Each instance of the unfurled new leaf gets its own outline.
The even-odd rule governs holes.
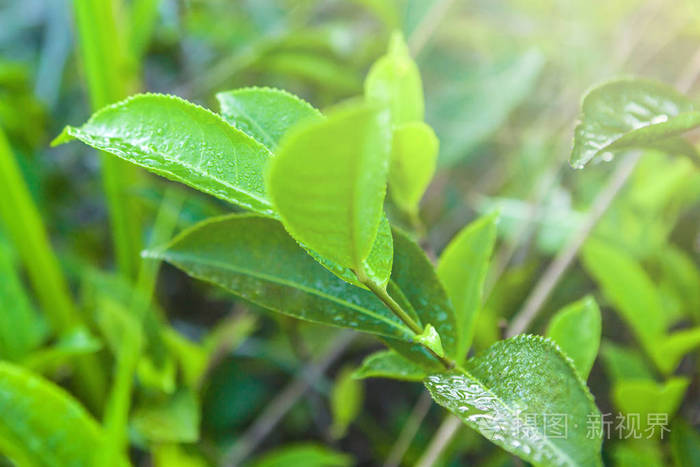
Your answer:
[[[324,257],[357,273],[362,281],[367,278],[381,284],[385,278],[377,276],[367,265],[366,261],[374,244],[382,217],[389,157],[390,135],[387,114],[376,106],[360,103],[351,103],[330,112],[325,120],[303,124],[290,132],[280,144],[277,155],[272,159],[267,176],[267,190],[288,232],[299,242]],[[392,252],[387,248],[382,253],[382,258],[391,258]]]
[[[604,157],[611,157],[614,152],[626,149],[654,148],[672,152],[680,152],[695,156],[696,152],[692,146],[677,138],[681,134],[700,125],[700,109],[693,102],[670,87],[658,82],[635,79],[624,79],[604,84],[593,89],[583,98],[581,121],[575,130],[574,143],[570,163],[576,168],[581,168],[591,161]]]
[[[361,379],[376,377],[387,378],[410,381],[422,381],[428,374],[423,367],[400,355],[396,352],[391,350],[377,352],[367,357],[359,368],[354,372],[354,377]]]
[[[19,465],[64,466],[74,465],[89,466],[94,465],[95,455],[102,445],[105,436],[100,426],[76,400],[61,388],[48,381],[20,367],[4,362],[0,362],[0,445],[0,452]],[[124,459],[114,459],[116,465],[125,465]]]
[[[388,53],[376,61],[371,68],[365,80],[365,94],[368,100],[387,106],[391,111],[391,118],[393,126],[408,122],[422,121],[424,117],[424,102],[421,78],[418,68],[410,55],[401,33],[396,32],[392,35]]]
[[[435,401],[452,412],[464,422],[501,447],[527,461],[539,466],[602,466],[600,454],[601,436],[591,436],[587,429],[587,421],[601,416],[589,391],[569,361],[550,340],[532,336],[518,336],[495,344],[484,352],[467,361],[464,372],[458,370],[429,376],[425,383]],[[558,436],[547,423],[553,413],[567,420],[567,436]]]
[[[392,199],[402,210],[413,216],[417,216],[418,205],[435,172],[439,143],[434,131],[423,122],[409,122],[397,126],[393,131],[391,159],[389,173],[389,187]]]
[[[150,253],[180,268],[192,276],[218,285],[262,307],[301,319],[358,330],[410,341],[413,333],[397,318],[369,291],[355,287],[341,280],[319,264],[310,256],[289,236],[280,223],[272,219],[251,215],[231,215],[205,221],[187,230],[173,240],[164,250]]]
[[[437,273],[446,290],[455,310],[458,329],[458,339],[457,358],[459,362],[465,358],[472,340],[476,318],[481,305],[482,291],[495,241],[496,233],[497,214],[490,214],[474,222],[465,228],[450,242],[441,255],[437,269]]]
[[[587,379],[598,352],[601,335],[601,318],[600,311],[593,297],[587,297],[579,301],[571,304],[556,313],[551,320],[546,335],[556,342],[567,356],[572,359],[577,370],[583,379]]]
[[[54,145],[77,139],[95,148],[112,154],[163,176],[256,212],[270,216],[275,215],[264,189],[264,168],[271,154],[266,147],[243,132],[233,127],[213,112],[173,96],[150,94],[134,96],[96,112],[82,127],[66,127],[61,135],[54,140]]]
[[[319,120],[323,118],[319,111],[306,102],[288,92],[278,89],[252,87],[217,93],[217,98],[221,107],[221,115],[229,123],[266,146],[271,152],[275,149],[284,135],[294,126],[306,120]]]

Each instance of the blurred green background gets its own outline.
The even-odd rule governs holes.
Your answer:
[[[321,109],[362,93],[363,78],[372,62],[383,53],[392,30],[402,30],[423,75],[427,119],[441,140],[439,170],[421,206],[430,251],[440,252],[455,233],[478,215],[500,207],[499,245],[490,273],[489,296],[475,336],[476,351],[502,337],[506,322],[516,313],[550,260],[574,233],[613,169],[605,162],[580,171],[569,168],[568,158],[581,97],[590,86],[615,77],[632,75],[661,80],[697,99],[700,88],[700,3],[694,0],[136,0],[130,1],[0,0],[0,122],[79,309],[94,318],[79,332],[60,336],[50,327],[19,244],[11,234],[12,204],[0,232],[0,305],[6,309],[22,307],[27,337],[25,348],[3,348],[2,359],[18,361],[69,388],[78,371],[74,356],[94,353],[110,369],[124,341],[103,309],[129,302],[134,284],[116,272],[140,267],[121,264],[114,249],[99,155],[83,145],[48,146],[64,125],[83,123],[96,108],[142,90],[174,94],[216,110],[215,92],[245,86],[275,86],[294,92]],[[334,411],[328,399],[348,371],[380,344],[364,336],[348,340],[343,332],[272,316],[164,265],[155,283],[154,317],[146,355],[139,361],[130,432],[136,465],[222,465],[274,401],[325,356],[338,351],[321,376],[299,394],[248,454],[254,458],[301,441],[316,443],[347,454],[326,460],[327,465],[382,465],[422,396],[422,385],[370,379],[341,396],[349,404],[358,399],[349,427],[333,434]],[[700,321],[700,282],[696,282],[700,243],[700,175],[690,159],[646,153],[630,180],[592,235],[615,246],[641,264],[657,287],[665,310],[679,329]],[[129,204],[135,249],[156,241],[170,211],[175,230],[231,209],[229,205],[140,171],[128,170],[110,197]],[[462,429],[441,458],[446,465],[522,465],[468,429]],[[553,311],[590,293],[599,298],[597,285],[577,263],[562,279],[531,331],[541,333]],[[700,386],[697,351],[683,359],[678,372],[691,380],[676,417],[691,446],[699,436],[687,426],[700,423]],[[614,465],[643,465],[677,459],[671,444],[631,447],[614,438],[604,444],[605,460]],[[635,347],[631,331],[602,297],[604,348]],[[430,407],[403,459],[404,465],[414,465],[440,424],[444,413],[436,406]],[[619,411],[610,395],[616,377],[598,360],[588,381],[602,413]],[[3,337],[19,332],[11,312],[0,316]],[[310,449],[288,465],[312,465],[306,456],[332,455]],[[204,374],[193,385],[186,371],[196,367]]]

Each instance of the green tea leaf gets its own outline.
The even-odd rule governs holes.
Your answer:
[[[331,434],[336,440],[344,437],[350,424],[354,421],[362,409],[362,405],[364,397],[364,389],[362,383],[353,377],[352,368],[346,367],[339,372],[332,390],[330,400],[333,419],[333,423],[330,429]]]
[[[346,454],[334,451],[329,449],[324,446],[310,443],[302,443],[304,444],[288,445],[266,454],[261,458],[254,462],[251,467],[284,467],[293,466],[316,467],[348,467],[354,464],[351,457]]]
[[[664,383],[658,383],[652,380],[626,380],[620,381],[613,386],[612,399],[616,408],[625,414],[640,414],[640,430],[645,431],[649,427],[647,423],[649,414],[666,414],[668,422],[672,419],[680,406],[689,383],[688,378],[676,377],[668,380]],[[656,438],[660,435],[659,428],[656,429]]]
[[[0,362],[0,411],[3,415],[0,420],[0,452],[21,465],[52,466],[92,466],[95,455],[104,439],[100,426],[76,400],[61,388],[26,370],[6,362]],[[121,458],[116,465],[124,465],[125,461]]]
[[[391,159],[388,178],[390,191],[393,201],[404,211],[413,216],[417,216],[418,205],[435,172],[439,142],[432,129],[423,122],[409,122],[400,125],[394,129],[393,134]]]
[[[232,203],[265,215],[274,216],[274,211],[265,194],[263,175],[265,165],[272,154],[265,147],[241,131],[234,128],[213,112],[173,96],[150,94],[141,94],[104,108],[96,113],[81,127],[67,127],[51,144],[56,145],[77,139],[97,149],[110,153],[165,177],[182,183]]]
[[[422,121],[424,117],[424,100],[420,73],[417,66],[410,56],[408,49],[400,32],[394,32],[391,38],[388,53],[373,64],[365,80],[365,94],[368,100],[386,105],[391,111],[392,125],[398,125],[408,122],[415,122]]]
[[[345,283],[313,260],[285,231],[280,223],[274,220],[252,215],[229,215],[205,221],[185,231],[173,240],[164,250],[150,253],[171,263],[194,277],[216,284],[262,307],[301,319],[368,332],[410,341],[413,333],[401,322],[370,292]]]
[[[629,439],[616,442],[612,449],[612,458],[616,467],[637,467],[641,466],[648,467],[665,467],[663,451],[656,440],[640,439]]]
[[[640,352],[635,349],[623,347],[610,341],[604,341],[601,347],[601,356],[608,376],[613,383],[623,380],[638,379],[647,379],[651,380],[655,377],[653,371],[649,368]]]
[[[422,381],[428,374],[422,366],[416,364],[392,350],[383,350],[372,354],[365,358],[362,364],[353,374],[354,378],[362,379],[376,377],[395,379],[409,381]]]
[[[672,138],[700,125],[700,111],[694,103],[670,87],[658,82],[635,79],[624,79],[604,84],[593,89],[583,98],[581,122],[575,129],[574,143],[570,163],[576,168],[581,168],[593,160],[610,157],[615,151],[638,148],[651,148],[666,149],[670,144],[673,151],[691,151],[692,156],[696,151],[690,146]]]
[[[588,377],[599,349],[601,334],[601,316],[600,311],[593,297],[586,297],[576,302],[571,304],[556,313],[550,321],[546,336],[555,341],[568,357],[572,359],[577,370],[584,380]]]
[[[390,286],[387,290],[396,301],[404,300],[415,313],[417,324],[423,328],[430,323],[436,330],[446,354],[450,358],[455,358],[457,347],[457,325],[454,310],[440,281],[430,261],[420,247],[405,233],[398,229],[393,229],[394,260]],[[427,368],[437,368],[442,365],[422,346],[405,342],[384,338],[386,344],[408,359]]]
[[[222,117],[233,126],[244,132],[266,146],[270,151],[274,151],[282,138],[292,127],[306,120],[319,120],[323,117],[320,112],[309,104],[291,93],[279,89],[254,87],[238,89],[219,93],[216,96],[220,104]]]
[[[428,376],[425,383],[435,401],[452,412],[468,425],[496,444],[527,461],[540,466],[602,466],[600,455],[601,437],[586,432],[589,419],[600,419],[600,414],[589,391],[570,362],[551,341],[540,337],[523,335],[496,343],[484,352],[467,361],[464,372],[458,370]],[[551,420],[556,416],[560,417],[558,425]]]
[[[200,411],[199,402],[195,393],[186,389],[182,389],[163,401],[151,401],[136,408],[131,418],[131,425],[136,432],[150,442],[159,443],[176,442],[189,443],[196,442],[199,438]]]
[[[656,348],[665,338],[666,327],[661,300],[653,283],[638,263],[621,250],[597,240],[589,239],[584,246],[581,258],[586,269],[598,283],[605,295],[628,325],[632,328],[644,349],[654,360],[658,366],[661,361],[657,356]]]
[[[471,344],[477,315],[482,305],[482,291],[490,259],[496,239],[496,225],[498,218],[498,214],[490,214],[472,223],[455,236],[442,253],[438,263],[437,272],[455,309],[458,332],[458,343],[456,356],[459,362],[464,359]]]
[[[267,189],[287,230],[297,241],[341,266],[352,269],[363,283],[366,278],[381,282],[367,266],[366,261],[374,244],[382,217],[389,157],[389,130],[386,114],[376,107],[361,103],[354,103],[330,112],[326,120],[303,124],[292,131],[283,139],[276,157],[271,161],[267,177]],[[389,259],[393,254],[387,248],[381,256]]]
[[[669,335],[661,342],[657,352],[659,355],[658,359],[660,364],[660,369],[666,374],[670,374],[678,365],[683,357],[689,352],[700,346],[700,326],[690,329],[686,329],[677,331]]]

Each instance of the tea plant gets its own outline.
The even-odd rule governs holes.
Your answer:
[[[566,251],[567,229],[586,224],[573,214],[533,242],[577,257],[596,287],[590,295],[563,287],[564,304],[543,326],[543,336],[498,331],[503,306],[524,283],[516,268],[486,280],[499,265],[493,251],[508,228],[509,207],[489,208],[450,238],[438,256],[430,248],[419,205],[439,166],[452,166],[506,118],[513,106],[527,94],[543,65],[542,55],[530,51],[470,89],[448,89],[426,110],[422,78],[401,32],[392,33],[386,53],[371,65],[361,95],[320,110],[288,91],[270,87],[247,87],[218,93],[219,114],[170,94],[133,94],[157,1],[132,2],[130,14],[135,23],[128,35],[118,28],[111,2],[81,1],[75,3],[79,50],[95,113],[82,126],[67,126],[52,145],[78,141],[102,152],[102,174],[112,232],[117,276],[73,257],[58,259],[49,243],[46,226],[5,135],[0,130],[0,216],[7,231],[0,232],[0,305],[12,304],[0,318],[0,453],[19,465],[130,465],[130,447],[148,451],[154,465],[208,465],[206,461],[235,465],[247,459],[235,448],[250,441],[244,435],[229,452],[215,458],[209,445],[190,450],[200,439],[201,393],[220,356],[237,347],[256,328],[259,318],[251,313],[223,320],[198,343],[184,338],[152,300],[159,263],[164,260],[192,277],[234,294],[256,310],[275,312],[301,354],[307,351],[296,320],[347,329],[376,337],[385,347],[365,357],[360,366],[343,365],[330,391],[329,441],[342,439],[362,413],[364,378],[385,378],[422,384],[449,421],[455,419],[505,451],[537,466],[639,465],[662,465],[671,455],[679,467],[696,462],[698,434],[685,420],[674,418],[692,383],[676,370],[700,343],[700,274],[692,258],[668,238],[679,213],[697,198],[696,147],[682,135],[700,125],[700,108],[690,99],[659,82],[627,78],[604,83],[585,95],[569,163],[576,169],[608,161],[636,172],[607,217],[591,222],[579,245]],[[240,68],[276,67],[328,85],[327,102],[356,92],[360,82],[321,54],[313,59],[294,51],[294,44],[314,42],[302,33],[286,42],[264,38],[231,62]],[[139,233],[140,208],[129,195],[141,176],[134,165],[227,203],[233,214],[204,198],[193,223],[173,237],[186,199],[184,189],[170,184],[159,202],[149,239]],[[642,416],[638,429],[651,437],[620,436],[605,458],[601,448],[609,426],[586,384],[599,351],[610,383],[610,402],[621,414]],[[316,444],[295,442],[257,459],[256,466],[289,465],[347,466],[354,462],[350,456]],[[633,338],[626,345],[602,336],[602,307],[612,308]],[[672,424],[670,444],[648,421],[653,414],[666,414]],[[361,2],[391,23],[397,21],[383,2]],[[253,407],[258,386],[241,390],[242,405]],[[480,96],[495,88],[504,96],[492,106]],[[71,392],[50,381],[68,371]],[[80,283],[80,301],[73,301],[70,278]],[[328,334],[342,344],[357,334]],[[36,305],[23,281],[23,269],[36,296]],[[106,353],[113,359],[111,373],[104,368]],[[214,70],[206,82],[216,82],[222,71]],[[442,142],[427,121],[440,125]],[[535,328],[529,316],[522,329]]]

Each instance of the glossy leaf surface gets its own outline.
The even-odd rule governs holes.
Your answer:
[[[681,141],[670,139],[700,125],[700,110],[693,102],[670,87],[658,82],[644,80],[625,79],[607,83],[593,89],[583,98],[581,122],[575,129],[574,145],[570,162],[576,168],[581,168],[590,162],[605,156],[610,158],[615,151],[636,148],[648,148],[669,149],[673,152],[689,151],[694,155],[696,150]]]
[[[303,125],[294,129],[281,143],[276,157],[271,161],[267,178],[267,189],[286,228],[297,241],[334,262],[379,281],[366,266],[366,260],[374,243],[382,216],[389,157],[389,128],[386,113],[375,107],[360,102],[344,106],[328,114],[328,119]],[[383,251],[383,257],[392,257],[391,250]]]
[[[21,368],[5,362],[0,362],[0,440],[0,451],[20,465],[55,466],[89,466],[93,464],[95,453],[103,441],[103,434],[99,425],[76,400],[61,388]],[[120,460],[116,465],[123,465]]]
[[[430,182],[435,172],[439,146],[439,142],[433,130],[423,122],[409,122],[394,128],[392,140],[392,150],[388,181],[392,200],[404,211],[414,216],[417,215],[418,205]]]
[[[261,143],[273,151],[290,128],[306,120],[319,120],[323,117],[319,111],[306,102],[288,92],[279,89],[254,87],[238,89],[217,94],[222,116],[229,123]]]
[[[593,297],[587,297],[579,301],[571,304],[556,313],[550,321],[546,336],[555,341],[568,357],[572,359],[577,370],[582,378],[586,380],[590,372],[599,349],[601,334],[601,318],[600,311]]]
[[[218,285],[262,307],[298,318],[331,325],[350,328],[396,338],[410,340],[411,331],[402,323],[370,292],[345,283],[316,262],[287,234],[280,223],[274,220],[251,215],[231,215],[205,221],[184,232],[171,242],[165,250],[152,253],[195,277]]]
[[[365,83],[365,94],[368,100],[380,103],[387,106],[391,111],[391,118],[393,126],[408,122],[422,121],[424,116],[424,103],[421,77],[417,66],[410,56],[407,45],[400,33],[396,32],[392,35],[388,53],[375,62],[368,73]]]
[[[446,290],[455,310],[458,332],[457,358],[461,361],[465,358],[472,340],[475,322],[481,305],[483,287],[491,255],[495,244],[497,215],[493,214],[485,216],[469,225],[456,235],[441,254],[437,269],[437,273]]]
[[[435,401],[455,414],[465,423],[499,446],[529,462],[542,466],[602,466],[600,455],[601,437],[587,436],[587,420],[600,414],[589,391],[569,361],[551,341],[536,336],[518,336],[495,344],[484,352],[467,361],[464,372],[455,371],[430,375],[425,383]],[[558,436],[546,419],[552,414],[559,414],[567,423],[567,436]]]
[[[104,108],[96,113],[81,127],[66,127],[61,135],[54,140],[53,145],[77,139],[97,149],[110,153],[165,177],[182,183],[235,204],[262,214],[273,216],[274,212],[264,190],[264,167],[271,155],[268,149],[243,132],[234,128],[213,112],[173,96],[150,94],[141,94]]]

